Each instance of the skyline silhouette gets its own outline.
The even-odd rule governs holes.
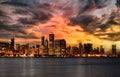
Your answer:
[[[117,48],[116,44],[112,44],[111,47],[112,48],[108,51],[105,50],[104,46],[100,45],[101,46],[94,47],[92,43],[83,43],[81,42],[76,45],[72,46],[67,46],[67,43],[65,39],[64,38],[58,39],[56,39],[54,34],[50,32],[49,37],[47,40],[43,35],[41,38],[41,43],[33,45],[28,44],[30,43],[23,44],[15,43],[15,38],[11,38],[11,42],[10,43],[8,42],[0,42],[0,56],[5,57],[119,57],[120,55],[120,53],[118,49]]]

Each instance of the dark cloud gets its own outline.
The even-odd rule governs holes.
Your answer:
[[[50,4],[47,3],[42,3],[42,4],[38,3],[35,4],[33,2],[36,2],[34,0],[19,0],[19,1],[18,0],[9,0],[1,3],[1,5],[5,6],[5,5],[9,5],[16,8],[12,8],[12,10],[10,10],[12,12],[12,15],[9,14],[9,13],[6,13],[1,10],[0,10],[0,16],[2,19],[0,19],[0,30],[3,31],[2,33],[0,33],[1,34],[1,37],[10,37],[11,35],[9,33],[15,33],[16,38],[26,38],[27,40],[28,38],[38,39],[38,37],[37,36],[35,36],[35,34],[33,33],[32,34],[28,34],[26,30],[28,29],[35,26],[36,23],[40,22],[39,23],[44,23],[47,22],[52,17],[52,14],[51,14],[51,8],[50,8]],[[15,16],[17,19],[13,19],[12,16]],[[9,32],[9,33],[5,33],[3,34],[3,32],[7,31],[6,32]],[[11,19],[6,18],[7,16],[12,19]],[[11,8],[10,8],[11,9]],[[14,10],[13,9],[14,9]],[[8,10],[9,11],[9,10]],[[13,10],[13,11],[12,11]],[[6,16],[6,17],[5,17]],[[3,36],[4,35],[4,36]]]
[[[97,8],[102,8],[108,5],[109,0],[94,0],[96,7]]]
[[[93,0],[83,0],[84,2],[81,8],[81,5],[80,7],[79,14],[80,14],[87,11],[93,10],[95,8],[95,4]],[[80,0],[79,0],[80,2],[82,1]]]
[[[52,17],[52,15],[51,14],[46,12],[40,11],[38,12],[33,12],[33,20],[37,20],[41,22],[43,22],[47,20],[50,20],[48,19]]]
[[[84,25],[83,27],[84,27],[88,26],[92,21],[93,23],[93,20],[94,16],[90,15],[81,15],[75,18],[72,18],[72,21],[74,21],[74,23]]]
[[[10,1],[3,2],[0,4],[3,4],[15,6],[22,6],[24,7],[29,6],[27,4],[19,2],[16,0],[12,0]]]
[[[27,15],[28,14],[34,13],[34,10],[35,12],[38,10],[38,12],[40,12],[40,13],[43,12],[43,10],[49,10],[52,9],[50,8],[51,7],[50,4],[44,3],[44,4],[39,4],[39,3],[36,3],[34,6],[33,5],[30,5],[28,7],[25,7],[23,8],[23,7],[18,7],[15,9],[15,11],[12,12],[16,14],[20,14],[20,15]],[[42,11],[39,11],[40,9],[43,9]],[[39,10],[38,9],[39,9]]]
[[[119,23],[115,21],[116,16],[118,17],[118,15],[117,15],[111,16],[107,18],[103,17],[104,18],[99,18],[95,15],[93,15],[93,12],[97,11],[95,10],[100,10],[108,6],[109,4],[112,0],[68,0],[64,1],[58,0],[9,0],[7,1],[1,2],[0,4],[4,6],[8,5],[12,7],[8,11],[12,10],[12,14],[9,12],[4,13],[3,11],[0,11],[0,18],[1,16],[0,23],[0,30],[5,30],[5,31],[18,33],[18,35],[16,35],[18,38],[38,38],[33,34],[27,34],[26,29],[28,29],[35,26],[36,23],[44,23],[44,24],[48,21],[53,17],[53,13],[54,14],[58,15],[56,14],[58,13],[63,15],[63,18],[70,20],[70,22],[71,26],[78,25],[84,29],[84,31],[88,32],[89,33],[94,34],[96,29],[99,28],[101,29],[100,32],[104,32],[105,33],[106,29],[110,27],[110,25],[114,24],[119,25]],[[117,39],[114,35],[114,34],[116,35],[119,33],[114,33],[112,37],[112,34],[106,34],[104,34],[109,36],[108,39],[109,40],[113,37]],[[118,0],[117,1],[116,6],[119,7],[120,1]],[[58,25],[51,25],[47,27],[55,27]],[[104,23],[103,23],[105,19],[108,20]],[[77,28],[76,31],[80,32],[79,28],[78,30]],[[9,34],[5,34],[6,38]],[[102,36],[101,34],[99,35],[94,35],[97,36]],[[23,35],[19,35],[20,33]],[[66,31],[63,32],[67,33]],[[14,21],[9,21],[12,20]],[[55,19],[54,21],[56,21]],[[11,14],[8,14],[9,13]],[[102,21],[99,21],[100,20]]]
[[[120,40],[119,37],[116,36],[120,36],[119,31],[117,34],[116,32],[110,33],[106,33],[106,30],[112,26],[110,25],[120,25],[119,21],[120,22],[119,18],[117,21],[115,19],[120,17],[119,12],[117,11],[112,12],[109,16],[107,15],[102,15],[104,16],[100,18],[95,15],[91,14],[95,11],[98,10],[105,8],[109,5],[110,0],[82,0],[84,1],[80,0],[78,1],[84,5],[81,5],[77,16],[70,19],[71,22],[70,23],[72,26],[77,25],[78,25],[83,28],[85,32],[87,32],[91,34],[93,34],[98,37],[101,38],[103,36],[108,36],[101,39],[103,39],[116,41]],[[94,34],[98,28],[100,29],[99,32],[101,33],[101,32],[105,34],[102,34]],[[120,0],[119,1],[118,3],[117,1],[117,7],[120,3],[119,4]]]
[[[18,22],[23,24],[26,25],[31,25],[35,24],[36,21],[32,19],[28,18],[20,18],[19,17]]]
[[[119,9],[120,7],[120,0],[116,0],[116,5]]]
[[[110,1],[108,0],[79,0],[80,3],[82,3],[82,5],[80,5],[79,10],[79,14],[84,13],[82,12],[87,12],[92,11],[96,9],[100,9],[103,8],[109,4],[106,4]]]
[[[26,31],[26,27],[21,25],[15,25],[17,24],[12,25],[8,25],[0,22],[0,27],[1,33],[0,31],[0,36],[2,36],[2,38],[8,38],[14,35],[16,38],[22,38],[29,39],[27,38],[34,39],[38,39],[37,35],[36,37],[34,33],[29,33],[29,35]]]
[[[31,6],[24,8],[19,8],[21,7],[14,9],[16,10],[12,12],[15,14],[24,15],[25,16],[29,16],[27,17],[22,17],[18,19],[18,22],[23,23],[21,24],[26,25],[27,24],[32,25],[38,22],[43,23],[44,23],[49,20],[52,16],[50,5],[46,3],[42,4],[38,4],[35,6]]]
[[[25,24],[33,25],[33,24],[36,24],[37,22],[44,23],[47,21],[52,17],[52,14],[48,12],[48,13],[40,10],[40,11],[34,11],[34,10],[31,10],[30,9],[25,11],[25,13],[23,13],[24,11],[21,12],[20,10],[19,11],[17,10],[17,12],[13,12],[17,14],[22,14],[23,15],[24,14],[24,15],[27,15],[30,16],[30,18],[24,17],[18,19],[18,22],[22,23],[24,26]],[[20,12],[19,12],[20,11]]]
[[[26,34],[26,32],[23,27],[23,26],[17,24],[11,25],[6,24],[2,22],[0,22],[0,30],[3,30],[12,32],[16,32],[20,33],[18,32],[25,34]]]
[[[97,27],[96,25],[102,26],[100,25],[102,24],[96,24],[100,22],[98,22],[99,18],[92,14],[95,10],[103,8],[107,6],[107,2],[109,2],[109,0],[80,0],[78,1],[84,5],[81,5],[81,7],[80,5],[78,15],[76,17],[69,19],[72,21],[70,22],[72,25],[76,25],[76,24],[81,26],[84,30],[91,33],[91,31]]]
[[[79,15],[78,17],[74,18],[71,19],[72,23],[71,22],[72,25],[76,24],[81,26],[85,31],[90,32],[91,32],[92,29],[94,29],[94,27],[92,23],[96,21],[97,19],[97,17],[92,15]]]
[[[13,13],[22,15],[26,15],[30,13],[29,12],[27,9],[20,8],[16,8],[14,12],[13,10]]]
[[[11,34],[9,33],[4,33],[2,32],[4,31],[0,32],[0,36],[3,36],[0,38],[10,38],[11,36]]]
[[[114,12],[114,16],[113,13],[110,15],[110,17],[107,19],[107,22],[105,24],[99,24],[97,25],[97,28],[101,29],[98,31],[98,34],[94,34],[96,36],[101,38],[102,37],[102,39],[106,39],[106,40],[119,41],[120,40],[120,31],[117,32],[114,31],[115,29],[114,30],[111,27],[114,27],[115,28],[115,27],[118,27],[118,30],[120,25],[120,16],[119,16],[119,13],[117,11],[116,12]],[[111,30],[111,32],[107,32],[107,29],[110,29]],[[96,33],[96,31],[94,30],[93,33]],[[104,37],[105,35],[106,37]],[[96,25],[96,24],[95,24]],[[103,36],[103,37],[102,36]]]
[[[6,19],[12,19],[10,17],[6,15],[6,13],[1,10],[0,11],[0,21]]]

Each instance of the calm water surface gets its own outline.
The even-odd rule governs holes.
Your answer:
[[[0,77],[120,77],[120,58],[114,59],[116,58],[88,58],[69,58],[65,59],[59,58],[0,58]]]

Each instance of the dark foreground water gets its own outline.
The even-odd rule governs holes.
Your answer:
[[[115,59],[115,58],[83,58],[69,58],[65,59],[59,58],[0,58],[0,77],[120,77],[120,58]]]

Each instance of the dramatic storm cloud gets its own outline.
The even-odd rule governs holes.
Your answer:
[[[118,0],[1,0],[0,3],[0,30],[1,30],[0,34],[0,38],[10,38],[11,36],[15,36],[17,40],[18,39],[21,39],[18,41],[22,42],[20,40],[28,39],[30,41],[28,42],[33,42],[39,40],[42,35],[45,35],[47,38],[48,36],[47,35],[51,32],[55,33],[57,39],[58,38],[64,38],[66,39],[68,43],[86,42],[90,41],[100,43],[104,40],[109,41],[120,41],[120,14],[119,16],[120,10],[120,1]]]

